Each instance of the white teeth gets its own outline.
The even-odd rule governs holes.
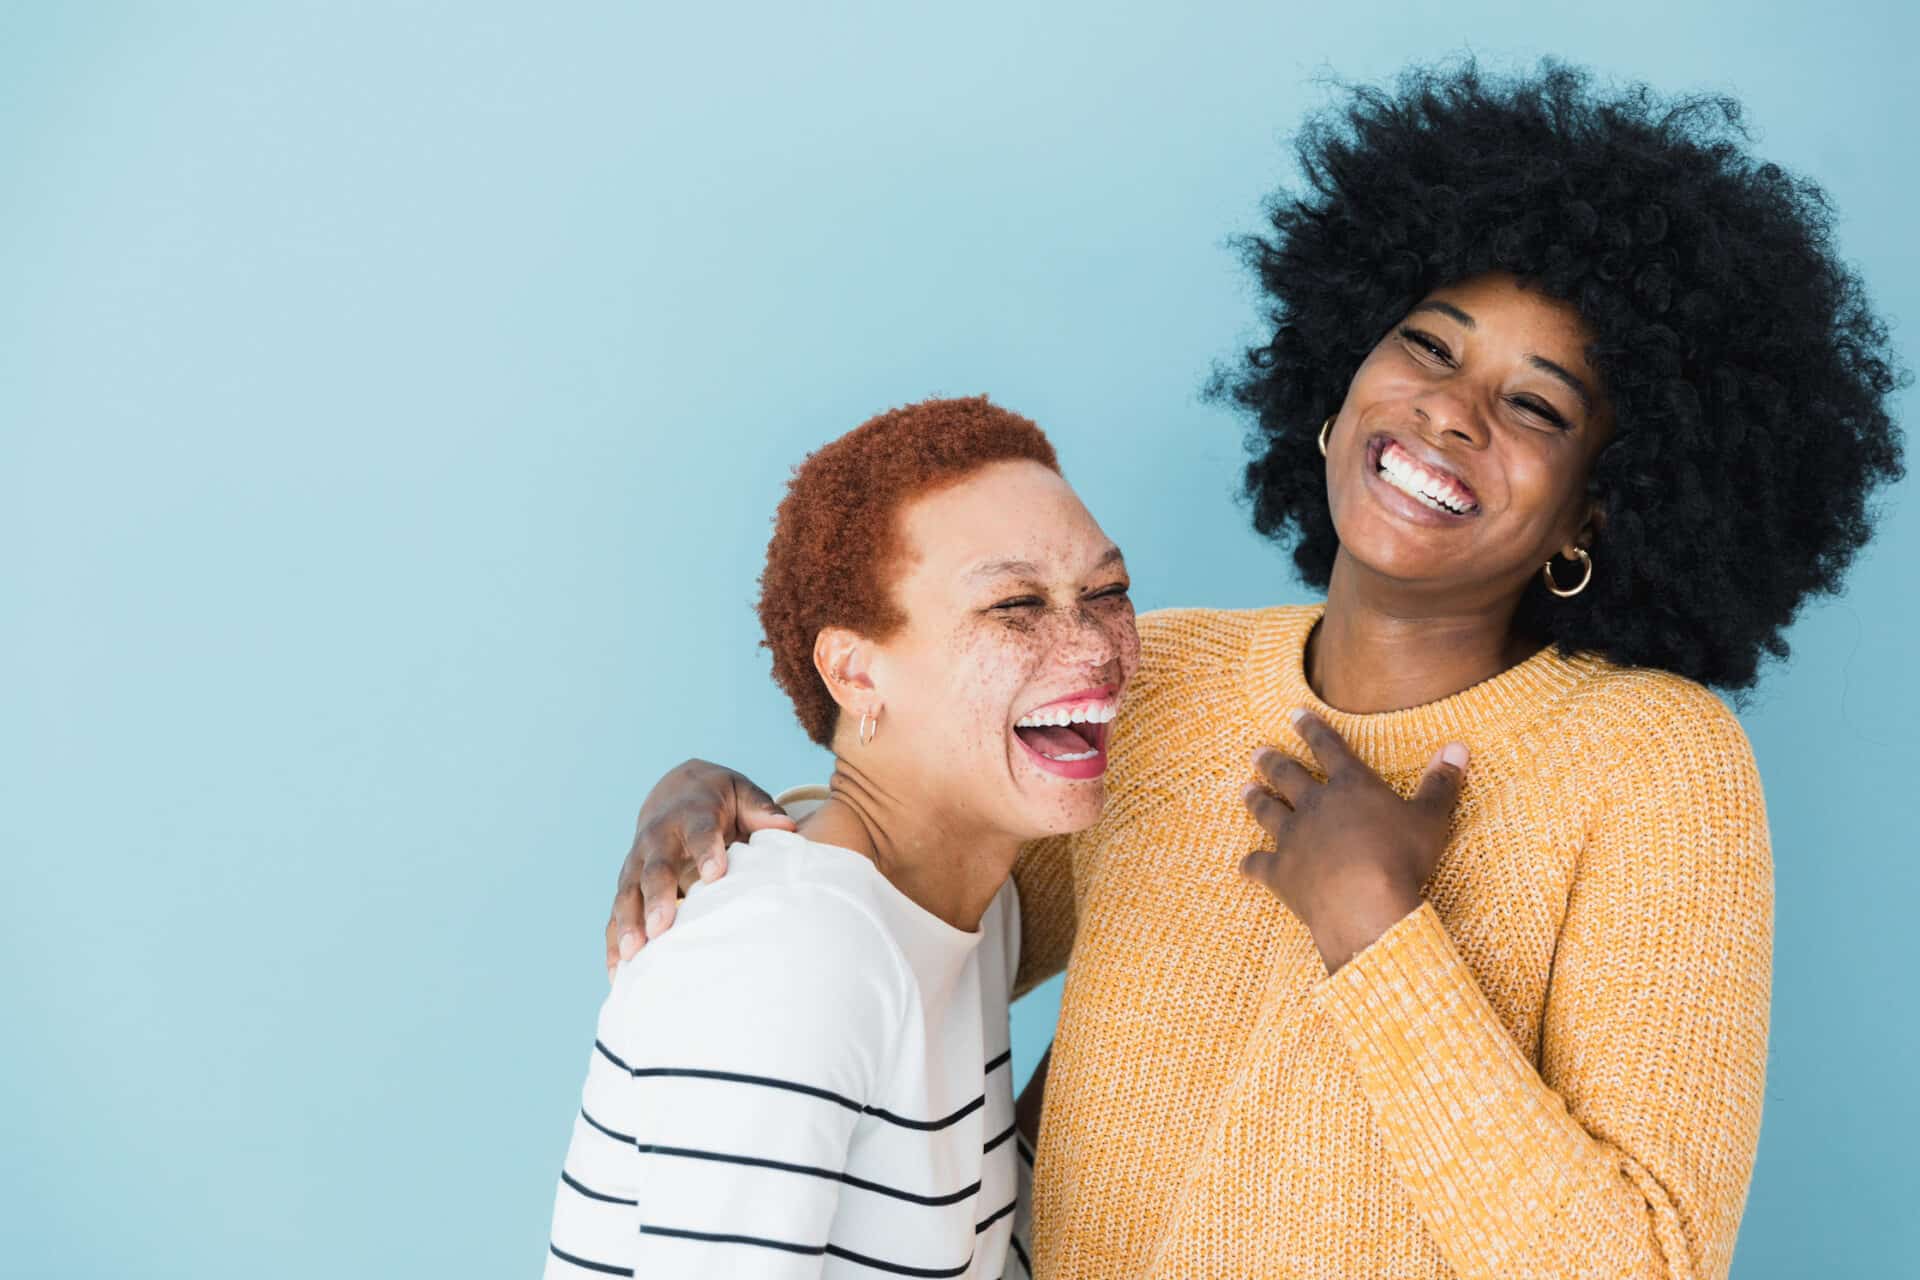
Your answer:
[[[1044,752],[1038,753],[1050,760],[1058,762],[1077,762],[1095,758],[1100,752],[1093,750],[1082,753],[1062,755],[1052,755]]]
[[[1436,509],[1453,514],[1463,514],[1471,508],[1467,505],[1456,505],[1457,500],[1444,493],[1445,485],[1423,469],[1409,463],[1391,452],[1383,452],[1379,470],[1395,487]]]
[[[1078,723],[1104,724],[1111,722],[1117,711],[1116,703],[1107,702],[1084,704],[1069,708],[1065,707],[1035,711],[1015,721],[1017,727],[1061,727]]]

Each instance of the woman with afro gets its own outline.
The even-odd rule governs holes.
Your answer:
[[[1302,187],[1279,195],[1247,254],[1270,303],[1271,336],[1216,380],[1253,421],[1247,487],[1256,528],[1285,543],[1324,604],[1248,611],[1172,610],[1141,618],[1142,660],[1111,747],[1107,811],[1091,830],[1029,845],[1019,863],[1023,985],[1068,969],[1056,1042],[1024,1108],[1044,1100],[1034,1200],[1034,1270],[1044,1277],[1713,1277],[1727,1274],[1758,1142],[1766,1058],[1772,928],[1771,854],[1760,782],[1742,729],[1709,688],[1749,688],[1803,601],[1834,589],[1871,530],[1869,498],[1902,470],[1889,399],[1901,376],[1859,281],[1837,260],[1820,189],[1751,155],[1734,102],[1604,89],[1583,73],[1554,64],[1509,80],[1467,66],[1406,74],[1393,90],[1358,89],[1301,135]],[[609,948],[633,948],[642,907],[670,914],[675,867],[713,845],[699,833],[765,824],[771,805],[743,779],[682,767],[650,795],[609,931]]]

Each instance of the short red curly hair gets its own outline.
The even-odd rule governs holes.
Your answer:
[[[795,470],[775,517],[757,608],[775,679],[793,700],[798,720],[814,742],[830,747],[839,709],[812,663],[818,632],[829,626],[843,627],[875,640],[884,640],[906,622],[892,595],[895,569],[904,549],[898,514],[906,503],[961,480],[982,467],[1000,461],[1030,460],[1060,472],[1053,445],[1033,422],[979,397],[925,400],[879,414],[808,456]]]

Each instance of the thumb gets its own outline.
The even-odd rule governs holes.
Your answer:
[[[1413,804],[1442,822],[1450,816],[1456,804],[1464,778],[1469,753],[1463,743],[1449,743],[1441,749],[1423,772],[1412,799]]]
[[[744,778],[735,778],[735,810],[738,826],[743,834],[768,829],[793,831],[798,829],[795,821],[767,792]]]

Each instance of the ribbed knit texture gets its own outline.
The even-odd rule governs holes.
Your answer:
[[[1350,715],[1324,705],[1305,682],[1303,652],[1318,606],[1249,611],[1167,611],[1142,618],[1143,662],[1115,732],[1107,814],[1092,831],[1032,845],[1017,869],[1024,921],[1022,990],[1071,960],[1050,1071],[1036,1177],[1033,1262],[1047,1280],[1273,1277],[1717,1277],[1727,1274],[1761,1121],[1771,961],[1772,874],[1763,800],[1747,739],[1718,698],[1683,678],[1546,652],[1441,702],[1391,714]],[[1313,760],[1286,717],[1294,705],[1314,710],[1405,795],[1439,745],[1463,740],[1472,755],[1451,838],[1420,907],[1329,979],[1307,929],[1266,891],[1236,874],[1243,853],[1270,844],[1238,799],[1259,743]]]

